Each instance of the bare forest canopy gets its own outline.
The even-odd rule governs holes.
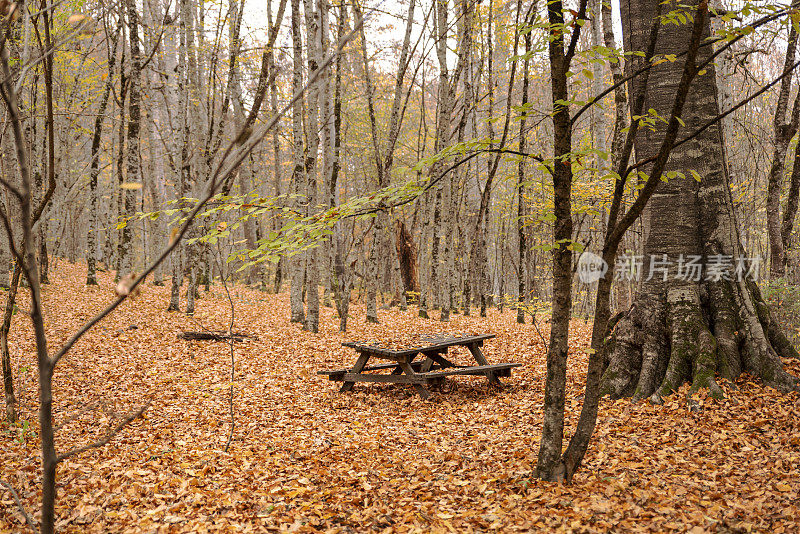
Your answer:
[[[491,333],[511,315],[538,355],[520,355],[538,381],[536,428],[539,457],[526,459],[526,478],[571,483],[585,460],[596,466],[597,452],[589,448],[601,407],[622,396],[671,407],[670,394],[682,392],[693,415],[734,394],[736,384],[749,379],[796,400],[800,269],[795,220],[800,200],[800,93],[798,87],[800,4],[794,1],[522,0],[340,0],[42,0],[0,1],[0,285],[6,294],[0,341],[9,436],[36,412],[42,493],[19,496],[3,470],[0,479],[30,528],[52,533],[58,517],[57,468],[104,447],[159,402],[143,395],[121,412],[108,411],[109,427],[87,443],[56,445],[63,418],[77,405],[99,407],[58,388],[61,369],[102,326],[143,297],[182,324],[182,339],[165,343],[179,352],[210,340],[227,367],[216,383],[226,395],[224,453],[247,440],[237,422],[237,357],[270,336],[237,323],[241,296],[271,293],[267,314],[284,314],[292,324],[275,327],[331,346],[366,328],[382,344],[403,339],[394,322],[443,325],[440,332],[459,330],[452,323]],[[84,287],[96,307],[69,315],[68,324],[54,335],[50,307],[64,306],[47,291],[52,278],[67,272],[71,278],[58,287]],[[36,368],[39,401],[34,411],[18,403],[20,381]],[[203,302],[216,289],[227,318],[203,323]],[[142,321],[113,326],[121,337],[148,332]],[[587,325],[575,360],[574,319]],[[580,365],[580,394],[570,389],[576,365]],[[114,289],[114,298],[98,298],[103,283]],[[33,518],[24,509],[34,501],[41,509]],[[568,395],[581,399],[570,417]],[[725,517],[731,528],[749,516]],[[464,527],[494,528],[494,519]],[[322,363],[306,354],[299,360],[310,366]]]

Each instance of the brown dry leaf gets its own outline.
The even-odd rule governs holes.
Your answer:
[[[234,382],[237,426],[230,452],[223,452],[228,430],[229,347],[224,343],[179,340],[176,333],[187,330],[227,331],[229,311],[224,290],[215,286],[198,300],[195,319],[166,311],[170,288],[147,285],[147,290],[89,333],[61,363],[55,377],[55,420],[62,424],[57,441],[60,451],[95,440],[120,416],[139,406],[143,398],[154,397],[153,406],[104,448],[69,459],[59,466],[59,532],[281,532],[286,531],[497,532],[800,532],[800,441],[800,396],[765,389],[744,375],[723,403],[703,399],[702,413],[688,411],[685,400],[688,385],[661,406],[602,399],[597,429],[583,467],[570,487],[543,483],[533,478],[542,420],[545,350],[533,325],[517,325],[513,312],[490,310],[488,317],[454,315],[449,324],[417,318],[416,311],[379,310],[380,325],[364,323],[365,306],[353,304],[349,332],[340,334],[334,309],[322,307],[319,336],[307,332],[289,321],[289,296],[268,294],[236,285],[230,291],[236,305],[236,330],[259,336],[236,346],[237,372]],[[489,362],[521,362],[501,392],[489,388],[483,378],[450,377],[428,402],[420,400],[409,386],[357,384],[348,394],[315,372],[352,366],[356,355],[341,342],[372,339],[387,344],[444,331],[495,333],[483,348]],[[84,287],[85,267],[58,261],[44,290],[47,333],[54,348],[115,297],[111,273],[99,273],[100,288]],[[0,477],[15,486],[29,511],[38,511],[39,439],[2,424],[0,428]],[[35,432],[38,406],[32,331],[25,314],[16,314],[11,333],[11,353],[21,416]],[[570,339],[566,433],[570,436],[579,416],[591,323],[575,320]],[[24,528],[6,493],[0,493],[0,532],[20,532]],[[449,354],[461,364],[471,361],[465,349]],[[800,361],[791,361],[788,370],[800,375]]]

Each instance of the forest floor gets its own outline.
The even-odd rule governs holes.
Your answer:
[[[779,394],[743,376],[720,403],[702,397],[700,413],[688,410],[684,389],[661,405],[603,400],[599,423],[584,466],[571,486],[542,483],[532,479],[541,428],[545,363],[543,342],[533,325],[517,325],[513,311],[491,311],[488,318],[455,315],[449,323],[417,318],[416,311],[379,310],[381,325],[365,324],[363,307],[355,303],[348,333],[340,335],[334,310],[323,307],[319,336],[289,322],[288,295],[271,295],[237,285],[232,291],[236,312],[235,329],[259,337],[236,345],[235,430],[230,452],[223,452],[229,430],[230,353],[227,343],[178,340],[181,330],[227,330],[230,311],[221,285],[199,299],[195,318],[166,311],[169,288],[146,285],[142,294],[89,333],[61,363],[55,377],[56,424],[67,422],[58,432],[57,447],[62,452],[101,437],[119,414],[131,413],[149,398],[152,406],[105,447],[70,458],[58,468],[57,525],[61,532],[343,531],[426,532],[517,531],[798,532],[800,528],[800,396]],[[490,362],[521,362],[503,391],[490,390],[484,378],[454,377],[423,402],[407,386],[358,384],[347,394],[315,371],[351,366],[355,352],[340,345],[344,340],[395,340],[414,332],[495,332],[484,351]],[[0,477],[17,488],[29,512],[38,511],[40,463],[36,425],[37,393],[31,329],[25,313],[17,313],[13,327],[12,354],[22,420],[30,423],[29,431],[0,425]],[[110,274],[101,274],[99,287],[84,287],[85,267],[59,262],[44,293],[50,347],[56,347],[114,297]],[[577,422],[591,324],[576,319],[572,329],[567,404],[569,424]],[[0,492],[0,532],[23,532],[22,518],[7,491]],[[793,373],[800,374],[800,362],[786,362]]]

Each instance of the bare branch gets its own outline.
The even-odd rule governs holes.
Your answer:
[[[57,456],[56,461],[58,463],[72,456],[97,448],[103,447],[108,443],[126,426],[142,415],[147,408],[151,405],[152,400],[148,400],[145,404],[140,407],[137,411],[130,414],[117,424],[118,425],[105,434],[101,439],[81,447],[73,449]]]
[[[616,89],[631,80],[639,76],[653,68],[656,64],[651,62],[647,65],[614,83],[586,103],[573,115],[571,119],[574,124],[580,116],[590,108]],[[742,38],[751,34],[742,32],[712,53],[710,58],[698,66],[698,70],[702,70],[706,66],[718,56]],[[746,26],[754,29],[773,21],[791,12],[791,8],[786,8],[761,18]],[[723,37],[717,37],[706,41],[700,45],[700,48],[713,45],[727,39]],[[688,49],[676,55],[675,59],[683,57],[688,53]],[[653,23],[659,24],[657,20]]]
[[[19,510],[25,519],[27,523],[34,532],[38,532],[38,530],[33,522],[32,518],[28,514],[23,505],[17,493],[13,487],[8,483],[1,479],[0,480],[0,485],[4,486],[11,494]]]

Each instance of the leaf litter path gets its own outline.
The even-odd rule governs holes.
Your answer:
[[[571,487],[532,480],[541,426],[546,351],[532,325],[517,325],[513,313],[492,311],[488,318],[454,316],[449,324],[417,318],[415,311],[380,310],[381,325],[364,324],[364,307],[355,304],[348,334],[340,335],[334,311],[323,307],[320,335],[309,334],[288,321],[288,298],[236,286],[237,330],[259,336],[236,345],[236,434],[229,453],[222,452],[228,430],[229,357],[226,344],[178,340],[181,330],[226,330],[229,317],[223,288],[215,287],[198,301],[196,318],[165,312],[169,289],[147,285],[143,294],[85,337],[59,367],[55,383],[56,423],[68,422],[59,431],[57,445],[61,452],[102,435],[117,415],[131,412],[147,398],[154,398],[150,409],[104,448],[71,458],[59,467],[58,525],[61,532],[194,532],[333,531],[432,532],[511,531],[798,532],[800,517],[800,400],[796,394],[783,396],[743,378],[722,404],[701,398],[702,413],[688,411],[683,393],[671,396],[663,406],[604,399],[597,431],[583,468]],[[351,365],[355,355],[339,343],[361,339],[394,340],[443,331],[491,332],[498,335],[484,346],[489,362],[523,362],[499,393],[478,378],[452,378],[428,401],[421,401],[409,387],[359,384],[346,395],[314,371]],[[53,348],[113,297],[110,275],[100,276],[100,288],[83,287],[84,267],[59,262],[45,291],[49,342]],[[29,434],[24,441],[4,423],[0,428],[0,476],[16,487],[30,511],[38,510],[39,442]],[[37,403],[31,331],[25,314],[16,314],[11,345],[22,416],[35,429]],[[578,320],[573,323],[567,398],[569,424],[577,422],[590,325]],[[0,494],[0,533],[24,530],[7,492]],[[791,371],[800,374],[800,364],[790,363]]]

